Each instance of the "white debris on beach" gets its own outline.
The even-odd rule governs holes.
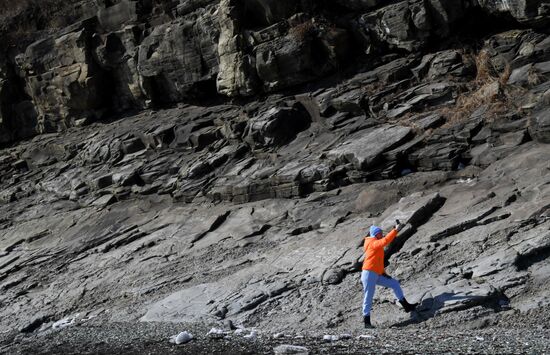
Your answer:
[[[73,325],[76,324],[77,319],[79,316],[79,314],[74,315],[76,316],[68,317],[64,318],[53,323],[52,328],[52,329],[56,330],[60,330]]]
[[[190,333],[186,331],[183,331],[178,334],[171,337],[170,340],[171,343],[174,343],[178,345],[187,343],[193,339],[193,335]]]
[[[220,339],[225,337],[226,336],[226,332],[224,330],[217,328],[212,328],[207,334],[206,333],[207,337],[215,339]]]
[[[299,354],[304,355],[309,354],[309,352],[308,348],[302,346],[288,345],[284,344],[276,347],[273,349],[275,354],[277,355],[281,354]]]

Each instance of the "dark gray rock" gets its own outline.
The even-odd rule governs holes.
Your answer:
[[[255,57],[245,51],[243,35],[243,24],[241,19],[246,16],[246,11],[260,11],[267,17],[272,17],[271,13],[263,11],[269,9],[263,9],[262,5],[269,6],[264,2],[249,1],[249,3],[253,3],[251,8],[248,3],[244,4],[229,0],[222,0],[218,8],[220,33],[218,45],[219,67],[219,71],[216,84],[219,93],[229,96],[235,96],[239,95],[246,96],[253,94],[256,90],[258,85],[258,81],[256,69]]]
[[[138,2],[136,1],[123,0],[111,6],[104,8],[99,9],[98,13],[98,17],[99,23],[104,30],[108,31],[112,31],[120,29],[123,25],[135,22],[138,20],[138,15],[137,10]]]
[[[445,119],[442,115],[438,114],[431,114],[427,115],[422,115],[418,117],[411,121],[415,128],[418,128],[422,130],[425,130],[439,127],[440,126],[444,123],[445,123]]]
[[[544,1],[534,0],[536,1],[522,0],[507,1],[501,0],[477,0],[480,6],[486,11],[497,14],[505,13],[510,15],[520,22],[543,26],[546,22],[549,9],[548,4]]]
[[[312,49],[312,42],[309,36],[302,37],[291,35],[286,36],[288,37],[277,38],[272,41],[261,44],[256,49],[256,65],[258,76],[262,81],[267,92],[272,91],[310,81],[324,73],[315,61]]]
[[[108,74],[112,81],[111,84],[112,95],[110,99],[113,109],[120,112],[132,109],[143,109],[146,105],[146,98],[143,92],[141,78],[138,72],[137,64],[138,62],[138,46],[141,40],[142,30],[136,26],[127,26],[121,30],[96,37],[95,57],[99,64]]]
[[[440,143],[438,144],[431,144],[421,149],[410,154],[409,158],[412,164],[416,166],[420,171],[433,170],[451,170],[456,169],[459,163],[462,153],[466,151],[467,147],[466,145],[455,143]]]
[[[361,24],[364,26],[368,33],[373,35],[378,40],[387,44],[392,47],[406,50],[410,52],[414,51],[425,45],[426,41],[430,34],[431,26],[429,19],[429,15],[423,2],[417,1],[402,1],[395,4],[386,6],[381,9],[366,14],[361,17]]]
[[[550,61],[528,64],[517,69],[513,70],[508,80],[508,84],[529,86],[535,86],[542,83],[550,80]]]
[[[299,107],[275,107],[249,120],[246,130],[247,134],[247,140],[251,143],[257,146],[275,146],[287,143],[294,139],[298,133],[308,128],[311,122],[311,118],[307,112]]]
[[[429,351],[418,347],[418,329],[425,337],[438,328],[469,329],[468,322],[482,317],[519,324],[517,312],[494,312],[503,306],[528,311],[520,317],[540,323],[548,293],[548,206],[550,202],[545,120],[550,85],[546,77],[550,48],[548,36],[529,28],[530,21],[544,15],[537,1],[527,6],[525,28],[489,36],[483,47],[488,54],[487,75],[474,82],[473,62],[480,39],[473,36],[493,23],[464,30],[457,28],[463,15],[478,17],[482,8],[467,8],[465,1],[285,1],[233,0],[152,1],[79,1],[101,17],[57,31],[45,22],[47,32],[27,31],[43,39],[18,58],[17,79],[11,63],[19,45],[7,40],[7,64],[0,65],[0,109],[3,144],[0,150],[0,305],[0,324],[7,332],[1,333],[0,352],[26,352],[25,345],[49,339],[35,314],[55,315],[44,321],[81,312],[82,329],[93,338],[99,330],[127,332],[123,325],[141,318],[139,329],[154,329],[144,350],[157,351],[168,321],[194,325],[213,324],[222,320],[263,330],[257,340],[270,342],[264,332],[285,329],[294,334],[333,326],[335,333],[360,331],[360,243],[372,223],[389,230],[397,218],[407,224],[387,251],[387,272],[400,280],[409,300],[422,303],[412,319],[393,304],[391,291],[379,289],[372,321],[381,329],[410,329],[416,345],[404,351]],[[471,114],[445,123],[444,117],[455,110],[481,85],[494,95]],[[110,119],[82,127],[96,109],[83,95],[92,89],[103,99],[97,110],[109,110]],[[37,133],[40,121],[60,122],[54,130],[69,129],[16,142],[18,138]],[[472,347],[470,340],[463,348],[441,347],[441,351],[507,352],[508,347]],[[37,334],[15,339],[10,335],[29,324]],[[211,352],[230,343],[220,342],[195,351],[199,336],[188,351]],[[512,73],[510,85],[500,77],[508,62]],[[517,23],[502,15],[499,27],[516,27]],[[372,347],[393,350],[386,341],[372,340]],[[62,343],[72,346],[68,329]],[[38,351],[53,351],[52,341]],[[529,71],[534,72],[538,81],[529,82]],[[311,351],[334,351],[323,346]],[[374,20],[360,25],[358,18]]]
[[[83,22],[73,31],[57,37],[51,36],[31,44],[23,55],[18,56],[18,64],[26,84],[26,90],[31,97],[38,115],[36,132],[50,132],[62,129],[100,117],[106,106],[108,89],[106,85],[104,73],[94,62],[92,52],[91,39],[94,22],[90,20]]]
[[[529,120],[529,132],[531,136],[536,140],[543,143],[550,143],[550,109],[547,108],[533,114]]]
[[[218,47],[219,28],[216,17],[204,9],[201,16],[181,19],[155,27],[150,35],[145,38],[139,48],[138,71],[143,81],[143,88],[147,97],[155,103],[169,103],[180,102],[187,98],[198,97],[206,97],[216,92],[215,83],[219,65],[217,53]]]
[[[441,79],[451,75],[458,77],[463,77],[469,74],[473,74],[474,71],[471,64],[465,63],[460,52],[456,50],[449,50],[426,55],[422,59],[421,63],[416,67],[412,69],[412,70],[417,78],[433,81]]]
[[[328,152],[327,156],[331,159],[337,162],[350,162],[358,169],[363,170],[367,170],[379,161],[384,151],[388,150],[397,145],[401,144],[409,138],[411,133],[411,129],[407,127],[397,126],[383,126],[373,130],[366,134],[362,134],[356,138],[348,141]]]

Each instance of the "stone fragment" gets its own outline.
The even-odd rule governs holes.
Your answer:
[[[308,348],[301,346],[283,344],[276,347],[273,350],[276,355],[291,354],[307,355],[309,352]]]
[[[187,343],[193,339],[193,335],[190,333],[186,331],[179,333],[175,338],[174,340],[177,345],[183,344]]]

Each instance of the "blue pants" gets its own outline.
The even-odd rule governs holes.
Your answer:
[[[401,301],[404,297],[403,292],[398,281],[395,279],[383,276],[371,271],[363,270],[361,275],[361,279],[363,286],[364,293],[363,310],[363,315],[366,316],[370,315],[371,307],[376,285],[378,285],[392,289],[397,299]]]

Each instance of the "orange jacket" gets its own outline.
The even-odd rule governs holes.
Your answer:
[[[378,239],[371,237],[365,237],[364,246],[365,257],[363,263],[362,270],[367,270],[372,271],[380,275],[384,274],[384,247],[391,243],[397,235],[398,233],[397,229],[392,229],[384,238]]]

